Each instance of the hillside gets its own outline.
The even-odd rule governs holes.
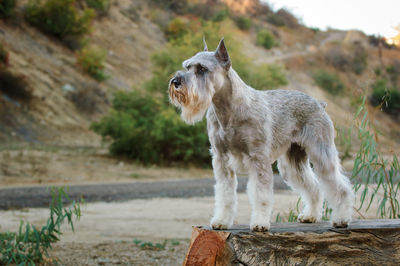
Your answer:
[[[146,1],[113,0],[106,15],[95,18],[88,36],[89,42],[106,50],[105,74],[110,77],[101,83],[83,72],[77,62],[76,52],[67,47],[66,43],[44,33],[26,22],[22,13],[28,1],[19,1],[14,17],[6,20],[0,19],[0,41],[9,52],[9,65],[0,74],[0,127],[0,141],[1,157],[0,182],[11,184],[15,178],[39,177],[47,182],[56,182],[55,176],[65,176],[59,180],[79,182],[74,176],[80,175],[77,169],[81,169],[82,180],[95,180],[95,176],[120,163],[119,159],[108,157],[100,137],[89,129],[91,122],[98,120],[108,112],[113,93],[119,90],[127,91],[140,89],[144,81],[150,78],[152,70],[151,54],[164,48],[167,40],[163,27],[175,16],[188,17],[190,9],[160,6],[155,6]],[[400,59],[400,49],[384,48],[381,59],[378,54],[378,48],[370,43],[368,37],[360,32],[330,30],[326,32],[307,28],[300,24],[275,25],[268,15],[277,14],[293,22],[284,11],[275,13],[255,0],[239,1],[230,0],[216,1],[189,1],[203,6],[205,11],[226,5],[233,15],[221,22],[222,27],[232,29],[232,37],[241,44],[242,51],[256,64],[278,64],[283,66],[288,83],[284,88],[300,90],[328,103],[327,109],[338,130],[349,128],[360,94],[370,94],[372,84],[377,78],[375,70],[382,64],[389,66]],[[380,140],[385,152],[398,151],[400,147],[400,121],[370,107],[376,128],[383,134]],[[368,62],[361,74],[335,68],[327,59],[330,54],[340,48],[346,53],[352,53],[361,46],[368,55]],[[321,68],[338,74],[346,88],[341,96],[332,95],[315,84],[313,73]],[[280,44],[268,50],[257,44],[257,30],[265,28],[272,32]],[[234,20],[242,15],[252,20],[252,27],[244,30],[237,27]],[[49,159],[56,161],[72,160],[72,164],[61,171],[47,165]],[[105,158],[102,164],[86,170],[85,161],[94,161]],[[117,167],[109,171],[110,175],[128,176],[131,174],[119,174]],[[132,173],[133,169],[123,167],[124,171]],[[357,151],[357,145],[352,145],[351,152]],[[356,144],[355,132],[352,136]],[[103,173],[102,180],[107,178]]]

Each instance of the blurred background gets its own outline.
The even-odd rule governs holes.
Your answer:
[[[180,120],[178,110],[169,104],[167,93],[168,80],[175,71],[181,69],[181,62],[203,49],[202,39],[204,35],[210,50],[215,49],[221,37],[225,37],[227,48],[232,58],[234,68],[246,83],[259,90],[282,89],[299,90],[327,103],[327,111],[334,122],[337,134],[336,141],[345,170],[351,172],[360,143],[354,116],[364,96],[372,127],[380,136],[376,138],[382,155],[388,157],[400,151],[400,20],[397,13],[400,7],[396,1],[309,1],[276,0],[272,1],[248,0],[148,0],[1,0],[0,5],[0,188],[31,186],[102,184],[151,181],[180,180],[206,178],[212,187],[209,144],[204,121],[190,127]],[[155,239],[176,238],[190,238],[190,233],[183,236],[155,235]],[[212,211],[212,200],[210,197],[205,217],[207,221]],[[186,221],[183,227],[198,223],[198,218]],[[180,250],[180,260],[186,247]]]

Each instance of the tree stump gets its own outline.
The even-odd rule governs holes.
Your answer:
[[[331,227],[328,222],[324,222],[313,224],[289,223],[274,223],[268,232],[262,233],[250,231],[248,226],[237,225],[228,230],[214,230],[206,226],[193,227],[191,243],[183,265],[309,265],[400,265],[400,219],[393,220],[357,220],[352,222],[349,227],[340,229]]]

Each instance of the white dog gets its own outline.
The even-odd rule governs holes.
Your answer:
[[[245,84],[231,66],[231,61],[222,38],[215,52],[209,52],[205,43],[205,49],[182,63],[185,71],[178,71],[169,83],[169,96],[172,103],[181,108],[183,120],[190,124],[200,121],[207,111],[207,126],[212,155],[212,161],[216,183],[215,188],[215,209],[211,224],[214,229],[226,229],[233,224],[237,207],[236,189],[237,185],[236,172],[240,169],[246,169],[250,175],[247,189],[252,209],[250,228],[255,231],[265,231],[269,229],[273,200],[273,175],[271,164],[277,159],[280,173],[285,181],[300,194],[305,207],[299,217],[299,222],[312,223],[321,220],[324,195],[333,209],[331,220],[333,227],[346,227],[351,220],[354,197],[348,178],[341,173],[341,167],[334,141],[334,126],[324,109],[324,104],[301,92],[282,90],[258,91]],[[312,161],[314,169],[309,166]]]

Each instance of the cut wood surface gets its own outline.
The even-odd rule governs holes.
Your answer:
[[[248,226],[236,225],[230,230],[214,230],[207,226],[201,226],[193,227],[191,243],[183,265],[400,265],[400,219],[392,220],[357,220],[352,222],[349,227],[340,229],[331,227],[328,222],[324,222],[313,224],[289,223],[273,223],[269,231],[263,233],[250,231]]]

